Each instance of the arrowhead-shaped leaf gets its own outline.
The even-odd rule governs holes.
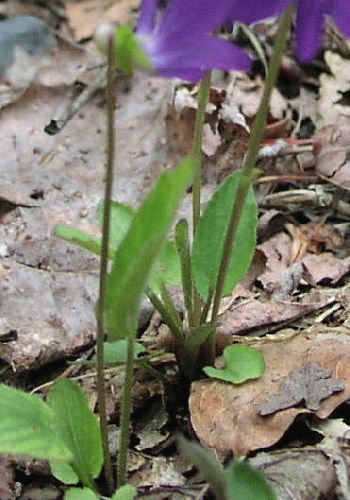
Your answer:
[[[167,241],[150,276],[149,285],[155,294],[160,292],[159,281],[169,284],[177,285],[181,284],[181,274],[180,265],[174,241]],[[129,229],[135,214],[134,208],[112,200],[111,211],[111,217],[109,251],[110,257],[113,257]],[[55,226],[54,235],[69,242],[79,246],[97,255],[101,254],[101,238],[93,236],[77,228],[61,224]],[[98,207],[98,214],[101,226],[103,219],[103,202]]]
[[[240,172],[235,172],[224,181],[209,202],[200,220],[193,244],[192,257],[193,274],[197,289],[205,302],[210,292],[215,286],[222,256],[224,243],[230,218],[233,201],[235,197],[239,180]],[[238,228],[224,289],[224,295],[229,294],[237,283],[247,272],[254,254],[256,243],[257,207],[254,192],[250,189]]]

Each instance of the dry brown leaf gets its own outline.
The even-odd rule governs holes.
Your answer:
[[[346,116],[341,116],[337,118],[336,122],[320,129],[315,137],[316,143],[315,151],[316,163],[316,172],[321,176],[337,186],[346,189],[350,189],[350,163],[348,157],[350,149],[349,141],[350,127],[350,117]]]
[[[91,0],[76,2],[78,1],[65,0],[66,14],[70,28],[71,28],[77,40],[87,39],[93,36],[98,26],[105,22],[109,22],[117,24],[129,24],[131,19],[131,13],[139,7],[140,0]]]
[[[308,448],[304,449],[301,449],[284,452],[268,453],[261,453],[249,461],[252,465],[257,466],[264,472],[271,483],[279,500],[300,500],[322,498],[333,498],[335,492],[336,474],[332,458],[321,451]]]
[[[297,226],[293,224],[285,224],[286,229],[288,229],[289,235],[283,232],[277,234],[258,246],[258,250],[262,252],[266,259],[266,269],[258,278],[264,289],[273,299],[287,300],[290,295],[298,287],[301,277],[308,283],[315,286],[323,281],[335,284],[349,272],[349,258],[341,259],[328,252],[320,253],[323,249],[337,251],[346,249],[346,242],[342,235],[331,225],[311,223]]]
[[[306,282],[313,286],[315,286],[321,283],[329,283],[333,285],[350,273],[350,257],[339,259],[329,252],[325,252],[319,255],[312,255],[310,254],[305,256],[302,262],[304,268],[303,277]]]
[[[192,425],[203,446],[214,448],[227,457],[232,451],[236,455],[244,455],[253,450],[270,447],[280,439],[298,414],[311,412],[303,407],[295,407],[282,410],[268,417],[262,417],[258,414],[257,406],[265,403],[273,396],[281,391],[283,382],[298,367],[302,368],[311,363],[316,363],[324,369],[331,371],[332,378],[343,382],[345,390],[322,401],[320,408],[315,414],[320,418],[324,419],[338,406],[350,397],[350,336],[346,329],[327,334],[327,329],[323,328],[310,333],[300,334],[288,339],[268,338],[248,343],[255,347],[265,356],[266,370],[262,378],[238,386],[218,381],[206,380],[193,382],[189,404]]]
[[[1,258],[0,301],[0,337],[16,330],[18,340],[0,344],[0,357],[13,365],[17,370],[26,370],[65,356],[93,341],[95,332],[95,315],[94,310],[98,281],[98,261],[90,254],[51,236],[55,224],[64,223],[80,227],[93,234],[97,232],[97,206],[102,197],[105,140],[103,132],[105,127],[103,99],[99,94],[89,101],[61,133],[55,136],[48,136],[42,129],[66,102],[66,89],[37,87],[28,90],[22,100],[3,110],[0,126],[2,149],[0,160],[0,184],[5,187],[0,191],[0,252]],[[119,91],[118,103],[122,106],[118,113],[118,185],[114,194],[120,201],[136,205],[146,189],[155,182],[156,176],[164,167],[165,149],[161,142],[164,132],[164,102],[170,93],[171,84],[166,80],[138,78],[136,75],[127,94]],[[16,185],[16,191],[4,188]]]
[[[285,325],[295,320],[332,304],[337,300],[337,295],[332,292],[315,290],[304,296],[302,300],[298,302],[271,300],[264,301],[256,299],[252,299],[233,306],[220,316],[220,325],[217,331],[217,350],[220,352],[228,345],[232,344],[234,335],[243,335],[254,331],[263,329],[267,331],[272,327],[276,328],[276,325]]]
[[[316,363],[313,362],[303,366],[299,366],[289,373],[285,380],[281,380],[280,392],[272,396],[263,404],[256,407],[260,416],[268,416],[285,409],[301,405],[312,411],[316,411],[320,409],[321,402],[329,397],[333,394],[343,391],[345,387],[343,381],[331,379],[331,370],[326,370]]]
[[[307,239],[308,243],[307,251],[311,253],[315,253],[319,254],[321,251],[326,250],[335,251],[344,248],[345,244],[344,237],[340,233],[333,225],[329,224],[308,223],[299,226],[300,230],[305,238]]]
[[[318,128],[324,127],[328,125],[332,125],[337,123],[340,117],[346,116],[350,116],[350,108],[341,104],[342,93],[346,92],[350,90],[350,60],[344,58],[338,53],[327,51],[324,56],[326,64],[327,64],[332,74],[324,73],[320,75],[320,97],[317,101],[318,105],[318,117],[317,124]]]
[[[10,464],[9,458],[5,455],[1,455],[0,458],[0,498],[6,500],[14,500],[16,497],[15,493],[14,480],[14,474]]]
[[[145,460],[145,464],[132,474],[129,475],[129,482],[137,487],[142,487],[161,488],[162,486],[175,487],[180,487],[186,484],[186,478],[177,470],[176,465],[173,459],[166,457],[157,457],[153,456]]]

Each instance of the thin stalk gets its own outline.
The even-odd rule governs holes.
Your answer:
[[[173,335],[176,341],[180,347],[184,345],[184,336],[183,332],[174,321],[171,314],[167,309],[164,303],[159,299],[155,293],[148,291],[147,295],[150,301],[154,307],[159,313]]]
[[[160,288],[161,296],[163,303],[165,306],[175,325],[177,326],[178,330],[182,331],[182,321],[179,313],[175,305],[169,292],[166,287],[166,286],[163,282],[161,283],[160,284]]]
[[[211,71],[209,71],[201,81],[199,89],[194,138],[193,144],[192,155],[194,159],[194,175],[192,195],[192,212],[193,236],[194,236],[200,219],[201,211],[201,194],[202,172],[202,141],[206,107],[209,100],[210,87],[211,81]],[[193,293],[193,316],[194,324],[198,326],[201,312],[201,299],[194,286]]]
[[[208,298],[203,307],[200,319],[200,323],[201,325],[205,323],[206,323],[210,308],[213,297],[214,291],[212,290],[210,290],[208,294]]]
[[[208,72],[205,77],[201,80],[199,88],[198,101],[196,116],[195,130],[193,144],[192,154],[195,163],[194,168],[194,174],[192,198],[193,233],[195,234],[200,217],[201,192],[202,174],[202,140],[206,108],[209,98],[211,79],[211,71]]]
[[[254,122],[248,145],[248,149],[238,187],[236,196],[231,211],[231,216],[227,232],[223,250],[223,255],[217,279],[214,296],[211,322],[216,322],[218,316],[221,298],[230,261],[232,250],[236,236],[239,223],[246,200],[249,188],[253,179],[254,173],[254,169],[263,135],[265,129],[271,94],[276,82],[283,52],[290,29],[293,10],[292,4],[281,16],[273,53],[269,64],[269,68],[263,94],[257,115]],[[215,334],[210,337],[209,354],[212,361],[215,356]]]
[[[188,227],[188,224],[186,220],[182,219],[177,224],[175,230],[175,243],[180,262],[181,270],[181,278],[184,300],[188,321],[190,327],[194,327],[193,304],[193,282],[191,264],[190,247]]]
[[[117,478],[118,488],[127,483],[127,461],[129,442],[129,429],[132,406],[132,388],[134,364],[134,338],[129,338],[127,341],[127,358],[125,368],[125,377],[124,381],[122,402],[121,409],[120,436],[120,440],[118,454],[118,469]]]
[[[108,260],[109,248],[111,201],[115,155],[115,135],[114,120],[115,98],[115,68],[114,37],[109,37],[108,42],[108,66],[106,91],[107,111],[107,133],[106,156],[106,168],[102,238],[99,280],[99,301],[97,315],[97,338],[96,342],[97,374],[97,396],[99,409],[100,423],[100,429],[104,458],[104,472],[108,489],[112,492],[114,487],[114,483],[112,467],[108,446],[108,427],[106,405],[105,383],[104,376],[104,340],[105,336],[104,319],[104,315],[106,288],[106,281],[108,269]]]

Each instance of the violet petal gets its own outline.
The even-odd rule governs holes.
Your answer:
[[[136,32],[140,35],[147,35],[151,34],[154,28],[157,12],[158,4],[157,0],[143,0],[140,12],[139,20]]]

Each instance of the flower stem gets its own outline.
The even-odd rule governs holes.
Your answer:
[[[202,172],[202,141],[206,107],[209,99],[211,79],[211,71],[208,71],[204,78],[201,81],[199,88],[198,103],[197,107],[195,129],[192,153],[194,160],[194,175],[192,197],[192,212],[193,236],[194,236],[200,219],[201,211],[201,194]],[[198,326],[201,312],[201,302],[199,294],[194,287],[193,292],[193,316],[194,324]]]
[[[211,71],[208,71],[205,77],[201,80],[199,88],[198,101],[196,116],[195,130],[194,137],[192,154],[195,162],[194,169],[193,193],[192,200],[193,231],[194,235],[195,234],[200,217],[201,192],[202,174],[202,139],[206,108],[209,98],[211,79]]]
[[[238,227],[247,196],[254,174],[254,169],[266,124],[271,94],[276,82],[283,52],[290,29],[293,11],[293,7],[289,6],[280,19],[279,26],[272,56],[269,65],[266,82],[258,112],[254,122],[248,145],[248,150],[244,161],[242,173],[240,178],[236,196],[232,207],[230,220],[223,249],[223,254],[215,289],[211,322],[216,322],[218,316],[221,298],[223,292],[225,280],[230,262],[231,255],[237,232]],[[215,337],[213,334],[210,339],[210,357],[212,361],[215,356]]]
[[[120,433],[120,439],[118,455],[118,472],[117,476],[118,488],[127,483],[127,461],[129,441],[129,432],[130,418],[132,406],[132,387],[134,363],[134,338],[129,338],[127,341],[127,358],[125,368],[125,374],[121,412]]]
[[[109,37],[108,42],[108,66],[106,91],[107,111],[107,138],[105,190],[104,195],[103,217],[102,240],[99,281],[99,301],[97,315],[97,338],[96,345],[97,367],[97,392],[100,420],[100,429],[104,458],[104,472],[108,489],[110,493],[113,491],[114,485],[112,466],[108,446],[108,435],[104,370],[104,338],[105,334],[104,321],[105,291],[106,293],[106,280],[108,269],[108,262],[110,227],[111,198],[113,183],[113,175],[115,155],[115,139],[114,118],[115,96],[115,66],[114,43],[114,37]]]

